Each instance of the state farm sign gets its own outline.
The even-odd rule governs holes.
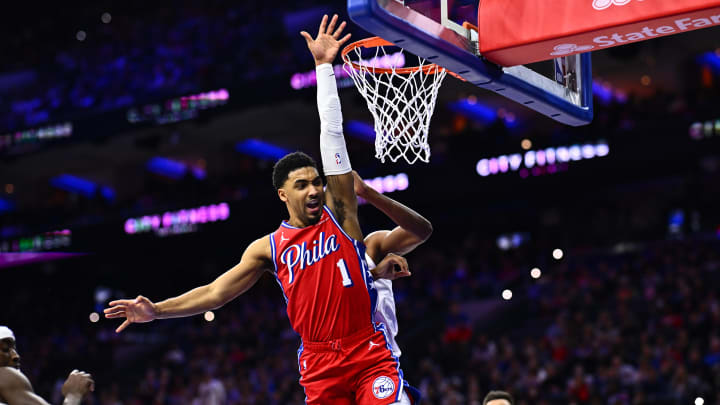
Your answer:
[[[597,50],[720,25],[720,0],[592,0],[553,0],[553,7],[543,7],[547,3],[534,0],[515,0],[511,8],[506,0],[482,0],[479,10],[479,50],[487,59],[504,66],[521,65],[557,57]]]
[[[596,45],[559,44],[555,46],[549,56],[562,56],[589,51],[596,47],[603,48],[651,39],[658,37],[677,33],[716,25],[720,25],[720,14],[717,15],[713,15],[708,18],[697,18],[695,19],[687,18],[675,20],[672,25],[664,25],[653,27],[644,26],[641,30],[634,32],[616,32],[610,35],[604,35],[593,38],[592,43]]]

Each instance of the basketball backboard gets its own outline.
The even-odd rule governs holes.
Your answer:
[[[503,67],[488,61],[479,54],[477,30],[472,27],[477,24],[478,0],[428,0],[424,1],[408,0],[348,0],[348,12],[351,19],[365,30],[431,62],[450,70],[474,85],[494,92],[567,125],[578,126],[588,124],[593,118],[591,57],[589,53],[561,57],[555,60],[555,78],[546,77],[524,66]]]

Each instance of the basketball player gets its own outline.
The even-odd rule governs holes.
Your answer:
[[[398,360],[394,357],[382,326],[372,321],[377,296],[371,274],[367,267],[363,237],[357,217],[357,199],[354,189],[354,181],[342,130],[342,116],[332,64],[341,45],[349,39],[349,34],[341,38],[345,22],[336,27],[338,18],[324,16],[315,40],[306,32],[301,32],[316,63],[321,155],[327,182],[326,192],[314,161],[302,152],[291,153],[277,162],[273,171],[273,182],[279,197],[286,205],[290,216],[276,231],[251,243],[244,252],[239,263],[209,284],[194,289],[182,295],[155,303],[142,296],[132,300],[119,300],[111,302],[105,313],[108,318],[126,318],[116,331],[121,331],[134,322],[147,322],[157,319],[190,316],[218,308],[248,290],[265,271],[272,272],[281,287],[286,301],[289,321],[302,340],[298,355],[300,378],[308,404],[379,405],[409,402],[403,388],[403,379]],[[376,274],[383,274],[396,265],[407,273],[407,262],[399,256],[389,255],[377,265]]]
[[[387,215],[398,226],[391,231],[387,230],[375,231],[366,236],[364,240],[366,247],[366,259],[371,270],[374,268],[374,263],[384,257],[393,254],[404,255],[410,252],[428,239],[433,231],[432,224],[425,218],[410,208],[391,198],[378,192],[364,182],[357,172],[353,171],[356,194]],[[400,358],[401,352],[395,339],[398,329],[394,296],[392,289],[392,280],[397,278],[410,276],[409,271],[397,271],[391,268],[384,269],[396,274],[373,274],[375,280],[374,284],[378,293],[378,303],[375,320],[383,323],[388,332],[388,336],[394,356]],[[514,405],[513,397],[505,391],[490,391],[483,400],[483,405]],[[413,404],[419,403],[421,392],[405,383],[405,388],[409,393]]]
[[[34,393],[33,389],[28,379],[20,370],[20,357],[17,351],[15,337],[12,331],[8,327],[0,326],[0,404],[17,405],[49,405],[46,401]],[[94,383],[91,375],[74,369],[63,385],[62,392],[65,398],[62,405],[79,405],[88,391],[94,391]]]
[[[375,270],[375,264],[388,255],[404,255],[410,252],[429,238],[433,230],[432,225],[427,219],[408,207],[378,192],[364,182],[357,172],[353,171],[356,194],[387,215],[397,226],[392,230],[381,230],[370,233],[364,240],[366,247],[366,260],[370,270]],[[386,270],[395,274],[382,274],[372,273],[375,278],[374,284],[378,294],[377,310],[375,314],[375,321],[383,323],[394,356],[400,358],[401,351],[395,339],[398,332],[398,324],[394,296],[392,288],[392,280],[397,278],[410,276],[409,271],[398,271],[391,268]],[[414,404],[420,402],[421,394],[417,389],[404,382],[404,386]]]

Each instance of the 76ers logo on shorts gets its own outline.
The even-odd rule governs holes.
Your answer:
[[[373,383],[372,388],[373,394],[376,398],[381,399],[387,398],[393,394],[395,390],[395,385],[392,379],[386,376],[382,376],[375,379]]]

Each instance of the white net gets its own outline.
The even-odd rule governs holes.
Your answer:
[[[429,125],[437,100],[438,90],[447,73],[446,70],[419,58],[418,68],[402,68],[406,57],[401,48],[398,52],[389,54],[383,46],[373,46],[374,54],[363,56],[364,47],[351,45],[348,53],[343,52],[344,68],[366,101],[368,108],[374,119],[376,157],[384,163],[387,157],[394,163],[403,157],[410,165],[419,160],[428,163],[430,156],[430,148],[428,142]]]

